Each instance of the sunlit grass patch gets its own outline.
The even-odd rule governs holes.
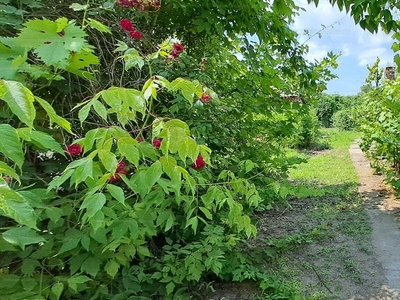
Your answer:
[[[358,181],[356,172],[352,163],[348,149],[352,141],[359,137],[359,133],[355,132],[346,132],[333,129],[323,129],[322,134],[332,149],[315,152],[298,151],[291,149],[286,152],[290,156],[294,156],[296,155],[303,158],[308,158],[308,162],[298,165],[290,171],[290,179],[302,183],[326,185],[341,185],[345,184],[356,185]]]

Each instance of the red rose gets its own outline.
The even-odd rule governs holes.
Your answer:
[[[139,31],[135,29],[131,31],[130,31],[129,35],[131,35],[129,36],[135,39],[141,39],[142,37],[141,31],[140,33]]]
[[[161,141],[163,140],[159,139],[154,139],[152,143],[155,148],[159,149],[161,145]]]
[[[120,21],[120,25],[123,30],[129,31],[133,31],[134,29],[132,22],[128,19],[123,19]]]
[[[209,95],[204,92],[202,92],[201,99],[200,99],[201,101],[206,103],[210,102],[210,98],[211,99],[210,95]]]
[[[73,144],[66,147],[65,150],[69,155],[73,156],[77,156],[81,154],[83,150],[82,146],[78,144]]]
[[[191,166],[192,168],[196,170],[200,170],[205,167],[206,164],[201,155],[199,155],[196,160]]]

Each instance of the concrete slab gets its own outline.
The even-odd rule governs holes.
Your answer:
[[[400,208],[400,202],[397,201],[396,196],[385,184],[382,176],[375,175],[367,159],[355,141],[349,148],[350,155],[360,180],[359,192],[361,193],[367,206],[367,211],[370,218],[373,230],[372,238],[373,240],[374,251],[384,270],[388,285],[383,287],[377,294],[363,299],[375,299],[400,300],[400,231],[399,227],[400,223],[396,220],[396,216]],[[355,300],[360,298],[351,298]]]

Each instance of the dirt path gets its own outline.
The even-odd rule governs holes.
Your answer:
[[[273,274],[275,273],[288,282],[299,282],[304,294],[310,299],[327,300],[400,300],[400,203],[391,192],[390,188],[383,184],[383,176],[374,175],[368,161],[356,143],[353,143],[349,150],[351,158],[360,182],[359,189],[362,199],[356,194],[327,194],[321,197],[308,197],[296,199],[290,202],[290,208],[263,211],[258,214],[258,237],[251,242],[265,257],[272,249],[270,243],[264,242],[276,238],[287,243],[295,243],[299,242],[300,246],[281,255],[275,256],[270,260],[264,258],[264,268]],[[292,299],[290,298],[264,297],[261,292],[260,297],[254,296],[258,286],[245,283],[228,283],[216,285],[217,291],[204,299],[213,300]],[[315,155],[333,155],[329,150]],[[338,191],[344,189],[338,185]]]
[[[363,197],[364,201],[367,205],[367,211],[373,228],[372,239],[373,249],[376,259],[381,263],[387,283],[374,293],[367,297],[354,297],[350,299],[375,299],[396,300],[400,299],[400,223],[398,219],[400,208],[400,202],[396,201],[395,195],[391,191],[383,182],[383,177],[378,175],[374,175],[369,163],[355,141],[349,149],[350,155],[360,181],[359,191]]]

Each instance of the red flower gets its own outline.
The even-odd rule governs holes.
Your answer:
[[[83,150],[82,146],[78,144],[73,144],[66,147],[65,150],[69,155],[73,156],[77,156],[81,154]]]
[[[109,177],[108,182],[112,182],[119,181],[121,179],[120,174],[122,174],[126,175],[128,172],[125,170],[124,169],[117,171],[117,173],[116,174]]]
[[[210,102],[211,97],[209,96],[211,95],[204,93],[206,92],[202,92],[201,99],[200,99],[201,101],[206,103]]]
[[[126,163],[122,161],[118,163],[117,168],[117,174],[118,172],[119,171],[124,170],[125,166],[126,168]]]
[[[192,168],[196,170],[200,170],[205,167],[206,164],[201,155],[199,155],[196,160],[191,166]]]
[[[123,30],[128,31],[133,31],[134,29],[132,22],[128,19],[123,19],[120,21],[120,25]]]
[[[159,139],[154,139],[152,143],[155,148],[159,149],[161,145],[161,141],[163,140]]]
[[[173,46],[173,48],[171,52],[170,51],[170,56],[168,57],[172,58],[175,58],[179,56],[181,52],[185,51],[184,50],[184,46],[178,43],[174,43]]]
[[[173,47],[173,51],[174,50],[179,53],[183,52],[184,50],[184,46],[178,43],[174,43]]]
[[[142,33],[139,31],[135,29],[131,31],[130,31],[129,35],[131,35],[129,36],[135,39],[141,39],[142,37]]]

